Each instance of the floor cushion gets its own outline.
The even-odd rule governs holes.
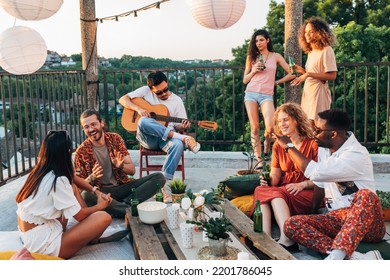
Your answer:
[[[52,256],[36,253],[31,253],[32,258],[35,260],[63,260],[63,259],[58,257]],[[12,257],[17,255],[21,251],[5,251],[1,252],[0,250],[0,260],[10,260]],[[19,258],[13,258],[16,260],[25,260],[28,258],[23,258],[17,257]]]
[[[249,217],[251,213],[252,205],[253,207],[254,196],[252,195],[246,195],[244,196],[240,196],[231,200],[231,203],[237,207],[239,209],[245,214]]]
[[[225,187],[225,198],[229,199],[229,200],[239,196],[249,195],[253,194],[255,189],[259,184],[259,174],[249,174],[247,175],[237,176],[233,176],[226,179],[220,182],[221,185],[222,183]]]

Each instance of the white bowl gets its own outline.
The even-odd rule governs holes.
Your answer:
[[[139,219],[144,223],[149,224],[156,224],[161,222],[165,219],[166,215],[166,209],[167,205],[166,204],[162,202],[152,201],[147,201],[139,204],[137,207],[139,215]]]

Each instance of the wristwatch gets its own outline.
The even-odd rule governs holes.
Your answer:
[[[293,143],[287,143],[285,149],[284,149],[286,153],[287,153],[290,148],[294,148],[295,147]]]

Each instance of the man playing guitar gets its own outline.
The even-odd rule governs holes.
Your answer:
[[[191,122],[187,120],[187,114],[183,102],[179,96],[169,91],[167,77],[163,72],[158,71],[149,74],[147,78],[147,86],[140,87],[134,91],[128,93],[119,99],[119,103],[124,107],[137,112],[141,117],[137,124],[136,137],[142,146],[151,150],[164,150],[167,154],[167,158],[164,163],[162,171],[167,180],[173,179],[176,168],[180,161],[185,146],[194,153],[198,152],[200,148],[200,144],[192,137],[180,133],[191,126]],[[151,112],[139,106],[131,100],[135,98],[142,98],[150,104],[155,105],[163,104],[167,107],[170,116],[185,119],[180,123],[169,122],[166,127],[151,117]]]

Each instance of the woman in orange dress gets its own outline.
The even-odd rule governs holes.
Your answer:
[[[307,214],[311,212],[313,190],[314,184],[304,176],[304,175],[293,163],[285,149],[276,142],[273,147],[270,176],[271,178],[271,186],[268,186],[266,180],[260,180],[261,185],[256,188],[254,194],[254,201],[260,200],[263,217],[263,230],[271,236],[271,225],[272,211],[280,229],[281,235],[278,242],[289,251],[298,251],[298,245],[286,237],[283,232],[283,227],[284,223],[291,215],[302,214]],[[286,103],[277,108],[273,118],[275,133],[279,135],[286,135],[290,137],[291,141],[296,149],[306,156],[317,161],[318,146],[313,137],[310,122],[303,110],[298,104],[292,103]]]

